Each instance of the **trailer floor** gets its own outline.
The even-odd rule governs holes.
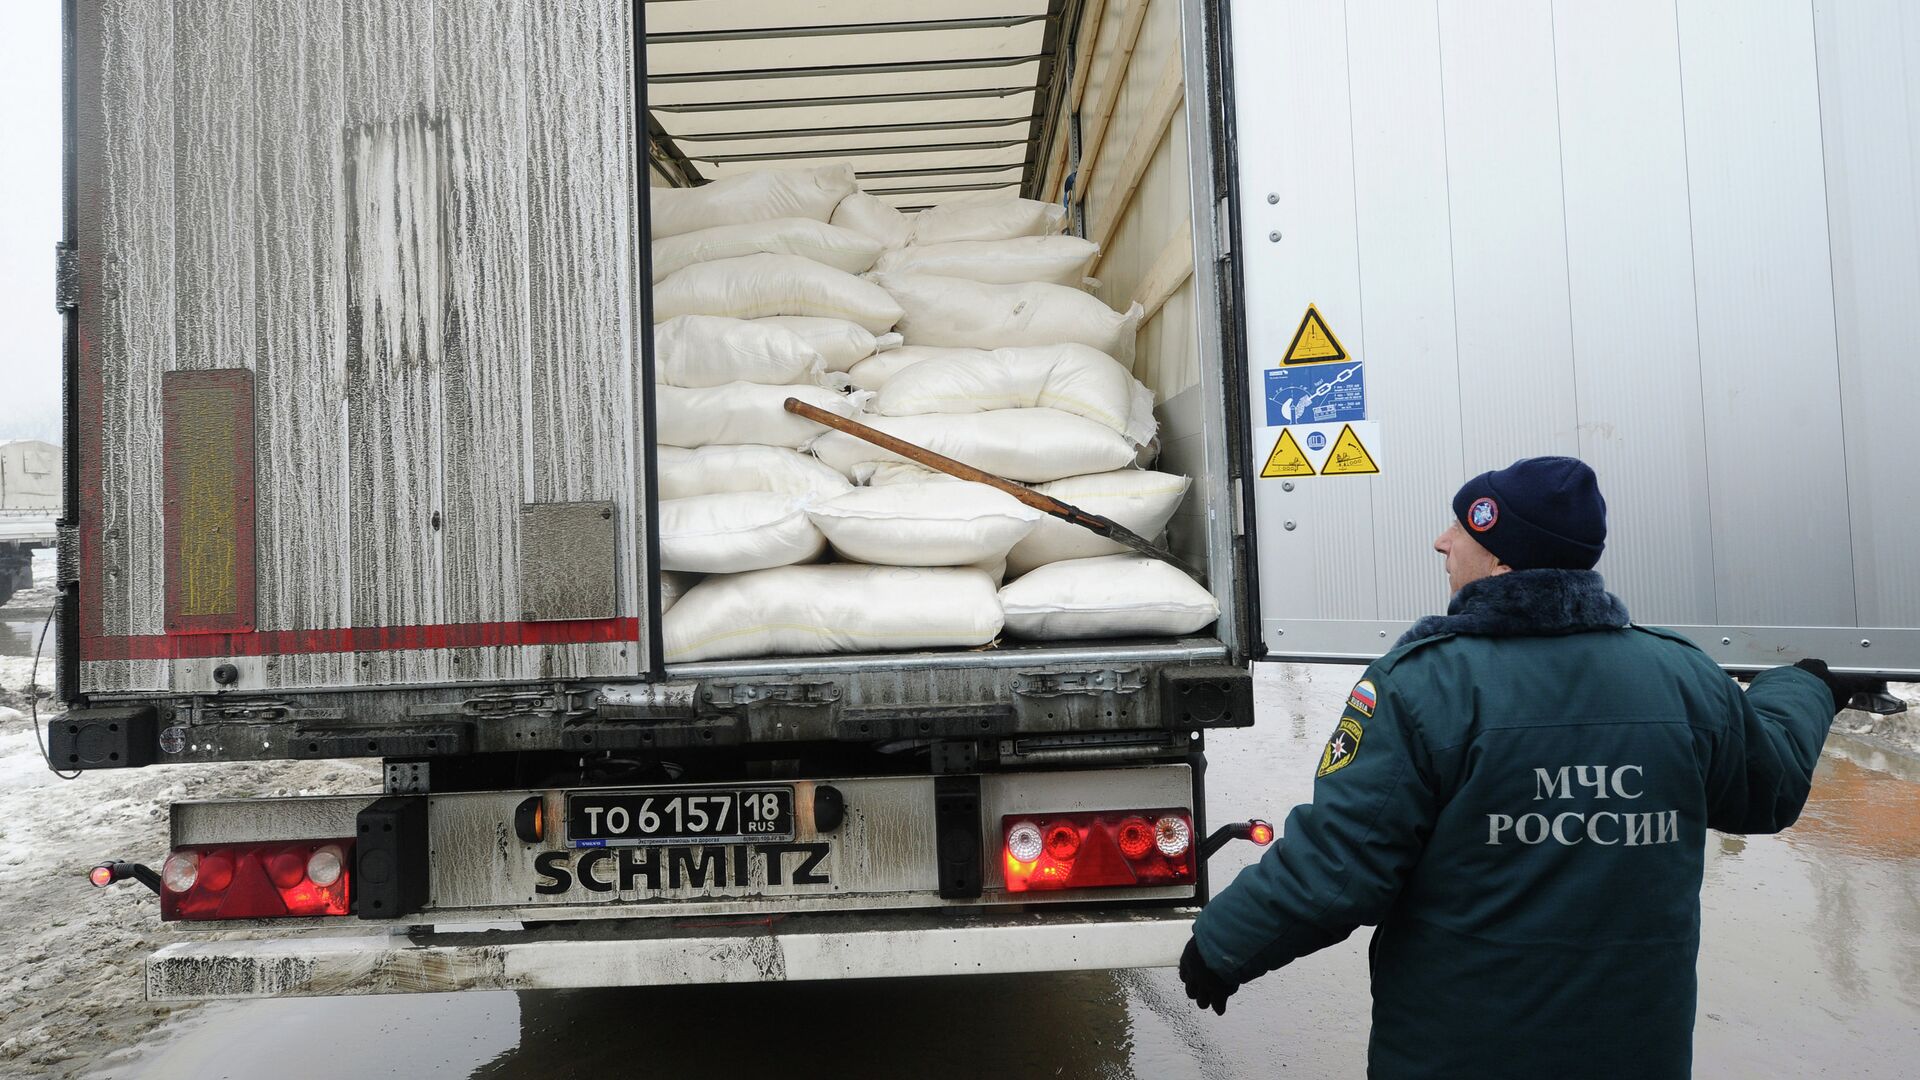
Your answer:
[[[370,790],[374,773],[360,763],[154,769],[60,783],[40,770],[30,730],[0,714],[0,953],[14,960],[0,975],[0,1073],[9,1077],[458,1077],[826,1075],[1101,1077],[1351,1076],[1362,1073],[1369,1021],[1363,935],[1254,983],[1234,998],[1225,1018],[1189,1009],[1171,970],[625,990],[272,1000],[167,1009],[140,1000],[145,953],[176,936],[159,928],[150,896],[131,887],[95,892],[79,876],[93,860],[112,854],[155,859],[164,843],[164,801],[245,791]],[[1920,760],[1837,734],[1826,749],[1812,802],[1798,827],[1781,837],[1716,837],[1709,843],[1696,1064],[1700,1077],[1788,1075],[1905,1076],[1920,1047]],[[1214,816],[1261,813],[1276,818],[1310,791],[1311,766],[1354,673],[1350,668],[1261,668],[1259,726],[1211,738],[1208,799]],[[1221,881],[1254,853],[1236,844],[1214,860]]]

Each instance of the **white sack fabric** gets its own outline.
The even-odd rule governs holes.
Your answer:
[[[969,483],[951,475],[927,468],[918,464],[902,461],[875,461],[858,464],[852,471],[852,480],[855,485],[878,487],[897,484],[937,482]]]
[[[814,168],[794,170],[762,170],[731,177],[693,188],[649,188],[652,240],[714,227],[793,217],[827,221],[838,204],[856,189],[854,167],[846,162]]]
[[[857,389],[878,390],[885,386],[896,374],[921,361],[948,361],[989,356],[991,350],[919,346],[904,346],[879,353],[854,365],[848,372],[851,383]]]
[[[1071,477],[1035,486],[1038,490],[1090,513],[1099,514],[1150,540],[1161,534],[1191,485],[1188,478],[1160,472],[1125,469],[1093,475]],[[1049,563],[1115,554],[1130,550],[1083,528],[1047,515],[1008,555],[1008,572],[1017,576]],[[870,482],[882,482],[877,474]]]
[[[764,492],[744,492],[665,500],[658,502],[661,570],[703,573],[736,573],[816,560],[825,550],[825,539],[808,517],[799,498]]]
[[[664,446],[703,447],[712,444],[740,444],[747,443],[802,448],[830,429],[785,411],[784,402],[789,396],[842,416],[852,416],[856,408],[847,396],[825,388],[804,385],[768,386],[739,382],[705,388],[655,387],[658,442]]]
[[[663,613],[671,609],[678,600],[701,579],[701,575],[671,572],[663,572],[658,575],[661,598],[661,609]]]
[[[798,256],[764,253],[695,264],[676,272],[654,287],[655,322],[683,315],[700,314],[752,319],[774,316],[811,316],[851,320],[875,335],[889,331],[900,318],[901,308],[884,289],[859,277]]]
[[[996,241],[963,241],[935,244],[919,244],[881,254],[871,268],[880,273],[917,273],[959,278],[983,283],[1008,284],[1047,282],[1079,289],[1100,247],[1089,240],[1064,236],[1028,236]]]
[[[1103,425],[1059,410],[1035,408],[1006,410],[958,416],[934,415],[891,417],[862,415],[855,418],[878,430],[993,474],[1029,484],[1125,467],[1134,461],[1135,446],[1123,436]],[[853,436],[831,430],[812,447],[818,457],[847,476],[864,462],[895,462],[908,460]]]
[[[999,348],[990,352],[934,363],[917,364],[886,379],[868,407],[880,415],[901,416],[934,413],[958,414],[1033,407],[1050,408],[1095,420],[1142,446],[1152,440],[1157,430],[1152,393],[1113,358],[1083,344]]]
[[[1004,493],[980,483],[901,483],[877,488],[856,488],[841,496],[809,505],[808,515],[841,556],[859,562],[904,566],[956,566],[1000,561],[1012,546],[1028,534],[1043,515]]]
[[[786,447],[758,445],[710,445],[695,449],[663,445],[657,448],[658,499],[668,500],[731,492],[763,491],[808,499],[830,498],[851,489],[847,478],[816,459]]]
[[[1003,619],[992,580],[981,570],[965,568],[909,568],[844,564],[820,564],[785,567],[706,579],[687,593],[662,621],[666,661],[671,663],[744,657],[926,648],[965,648],[988,644],[999,634]]]
[[[849,273],[862,273],[871,268],[883,249],[879,243],[866,235],[809,218],[781,218],[762,222],[717,226],[652,242],[652,278],[655,283],[689,265],[762,253],[788,254],[807,258]]]
[[[835,209],[830,220],[833,225],[859,232],[878,242],[884,250],[905,246],[912,239],[913,223],[908,216],[880,199],[867,193],[856,191],[845,198]]]
[[[875,334],[859,325],[844,319],[795,316],[777,316],[754,320],[758,324],[778,327],[795,333],[819,353],[827,370],[838,372],[848,371],[856,364],[881,352],[899,347],[903,341],[897,333]]]
[[[825,370],[821,355],[799,335],[781,327],[760,322],[705,315],[683,315],[655,326],[655,381],[672,386],[694,388],[717,386],[732,382],[748,382],[774,385],[820,383]]]
[[[1206,589],[1175,567],[1156,559],[1130,554],[1055,563],[1037,568],[999,590],[1008,634],[1038,641],[1191,634],[1218,619],[1218,603]]]
[[[1046,283],[991,285],[956,278],[911,274],[875,274],[872,279],[892,295],[904,312],[897,325],[906,345],[992,348],[1077,342],[1106,353],[1132,371],[1136,333],[1144,311],[1136,302],[1124,315],[1115,313],[1098,299],[1080,290]]]
[[[1048,235],[1061,231],[1067,216],[1064,205],[1025,199],[988,197],[942,204],[917,213],[913,223],[913,244],[930,245],[964,241],[994,241],[1026,236]]]

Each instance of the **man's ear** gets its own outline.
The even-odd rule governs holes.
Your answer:
[[[1506,564],[1496,561],[1494,569],[1490,572],[1489,576],[1495,576],[1511,572],[1514,568]]]

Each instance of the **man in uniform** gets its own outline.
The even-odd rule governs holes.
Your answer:
[[[1592,470],[1575,458],[1532,458],[1470,480],[1453,499],[1454,521],[1436,542],[1455,591],[1445,616],[1424,617],[1358,681],[1319,760],[1313,802],[1293,809],[1281,840],[1204,908],[1179,967],[1190,997],[1219,1013],[1240,983],[1345,939],[1360,925],[1377,925],[1370,953],[1374,1003],[1368,1074],[1376,1077],[1685,1077],[1690,1071],[1705,831],[1778,832],[1797,819],[1831,720],[1861,681],[1833,675],[1817,659],[1761,673],[1746,692],[1680,634],[1635,625],[1593,569],[1606,540],[1605,508]]]

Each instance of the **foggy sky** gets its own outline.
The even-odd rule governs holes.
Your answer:
[[[54,247],[60,236],[61,67],[60,4],[55,0],[8,0],[0,5],[0,438],[28,437],[59,440],[61,322],[53,306]]]

